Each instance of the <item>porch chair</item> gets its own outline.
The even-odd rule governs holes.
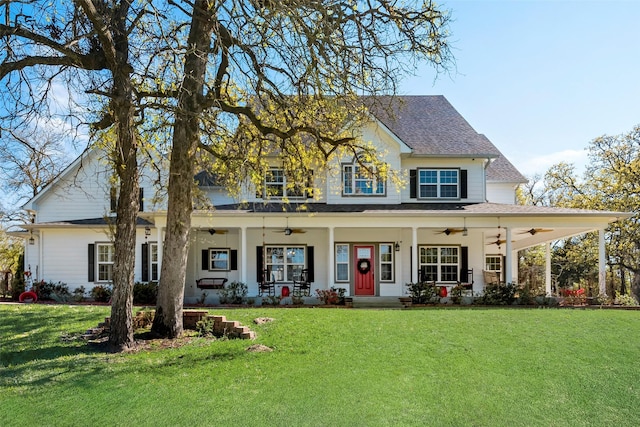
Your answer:
[[[485,286],[488,285],[496,285],[500,284],[500,281],[499,272],[483,270],[483,278]]]
[[[300,276],[298,280],[294,279],[293,284],[293,295],[300,296],[304,295],[306,296],[310,296],[311,283],[308,278],[308,269],[302,269]]]
[[[263,296],[265,292],[270,296],[275,296],[275,279],[269,280],[270,275],[268,270],[266,268],[263,272],[260,282],[258,283],[259,291],[259,296]]]

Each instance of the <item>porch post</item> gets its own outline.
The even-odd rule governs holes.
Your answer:
[[[599,291],[601,296],[606,296],[606,265],[605,242],[605,228],[598,229],[599,245]]]
[[[247,255],[248,251],[247,246],[247,230],[246,226],[241,226],[240,229],[240,274],[240,283],[247,283],[248,279],[247,272]]]
[[[411,273],[411,282],[416,283],[418,279],[417,275],[419,269],[418,262],[418,251],[417,232],[417,228],[412,226],[412,251],[411,256],[412,260],[411,262],[412,266]]]
[[[329,235],[328,254],[327,283],[326,289],[330,288],[333,284],[335,275],[334,268],[335,270],[335,254],[334,233],[334,227],[328,227]]]
[[[505,226],[506,238],[506,248],[505,271],[505,282],[508,284],[513,282],[513,273],[512,268],[513,264],[512,260],[513,260],[512,248],[511,237],[511,229]]]
[[[550,296],[552,292],[551,283],[551,257],[550,242],[546,242],[545,247],[546,252],[545,265],[545,291],[547,296]]]

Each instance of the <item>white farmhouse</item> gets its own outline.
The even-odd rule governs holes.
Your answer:
[[[515,205],[515,189],[526,180],[485,136],[477,133],[443,96],[401,96],[393,118],[372,110],[372,121],[360,131],[362,139],[376,144],[391,168],[406,174],[406,184],[400,188],[390,182],[378,182],[361,174],[354,158],[335,158],[331,172],[314,171],[314,185],[322,189],[319,201],[304,194],[287,194],[285,175],[275,162],[264,184],[271,190],[268,200],[247,185],[246,193],[233,198],[205,171],[195,178],[215,209],[194,212],[185,289],[185,302],[196,302],[204,290],[198,287],[199,279],[210,278],[209,284],[237,281],[248,284],[249,295],[259,295],[259,281],[273,281],[276,294],[289,290],[304,270],[313,294],[316,289],[345,288],[350,296],[403,296],[407,283],[425,280],[450,288],[460,282],[481,293],[489,270],[503,282],[518,282],[514,257],[518,250],[564,237],[600,229],[600,272],[604,272],[604,232],[606,225],[626,215],[614,212]],[[25,267],[38,280],[66,282],[71,288],[107,283],[111,281],[113,253],[109,223],[114,211],[111,175],[105,153],[92,149],[73,162],[56,180],[24,206],[33,214],[33,223],[27,225]],[[157,281],[160,270],[166,211],[150,168],[143,173],[136,251],[136,281]],[[547,267],[547,292],[550,288],[550,271]]]

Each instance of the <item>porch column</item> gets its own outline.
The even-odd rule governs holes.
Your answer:
[[[239,281],[246,284],[248,280],[247,271],[247,252],[248,254],[247,245],[247,230],[246,226],[240,226],[240,246],[239,250],[240,254],[240,276]]]
[[[506,238],[506,248],[505,271],[505,283],[509,284],[513,282],[513,273],[512,269],[513,265],[512,259],[513,260],[512,248],[511,237],[511,229],[505,226]]]
[[[419,268],[418,261],[418,250],[417,231],[417,227],[412,227],[412,242],[411,265],[412,265],[411,272],[411,282],[416,283],[418,279],[418,272]]]
[[[606,265],[605,242],[605,228],[598,229],[599,245],[599,291],[601,296],[606,296]]]
[[[546,242],[545,247],[546,252],[545,265],[545,291],[547,296],[550,296],[552,292],[551,281],[551,257],[550,242]]]
[[[328,227],[329,234],[328,232],[329,241],[328,248],[327,284],[327,288],[333,286],[334,279],[335,275],[335,255],[334,232],[334,227]]]

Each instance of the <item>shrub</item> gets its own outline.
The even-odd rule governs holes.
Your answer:
[[[412,304],[426,304],[434,302],[438,294],[437,288],[434,284],[430,284],[426,282],[418,282],[416,283],[410,283],[406,285],[408,294],[412,300]]]
[[[72,297],[73,301],[78,302],[80,302],[84,300],[86,290],[85,290],[84,286],[77,287],[79,288],[74,289]]]
[[[108,285],[97,285],[92,288],[91,293],[91,297],[97,302],[107,302],[110,300],[112,293],[111,287]]]
[[[71,297],[71,294],[67,285],[67,284],[60,282],[55,283],[51,281],[46,282],[44,280],[33,284],[35,288],[39,300],[52,300],[60,302],[68,301]]]
[[[157,282],[150,282],[146,283],[140,282],[135,282],[133,290],[133,302],[136,304],[145,304],[152,305],[156,304],[157,300],[158,285]]]
[[[316,289],[316,293],[317,297],[321,300],[327,305],[345,305],[345,298],[346,288],[335,288],[333,287],[327,290],[321,289]]]
[[[635,298],[631,295],[625,294],[621,294],[620,292],[616,291],[616,297],[614,301],[614,304],[625,306],[638,306],[638,303]]]
[[[515,296],[518,289],[518,285],[509,283],[511,284],[490,284],[485,286],[484,292],[476,301],[476,303],[486,305],[511,305],[515,300]]]
[[[248,291],[247,285],[241,282],[233,281],[228,285],[220,291],[220,300],[221,304],[242,304],[247,295]]]

